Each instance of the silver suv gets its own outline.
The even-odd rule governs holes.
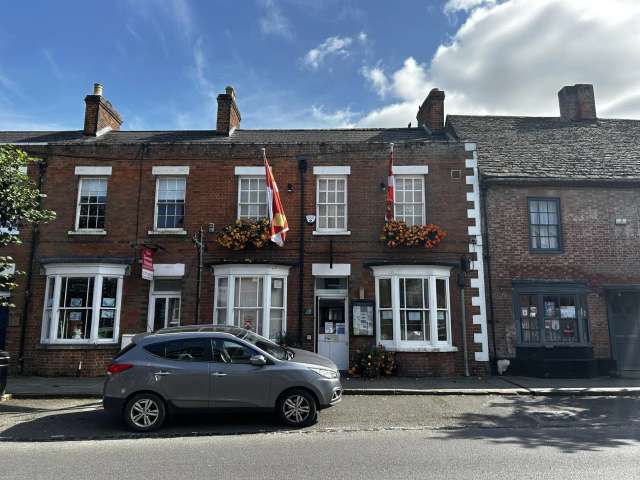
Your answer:
[[[103,403],[105,410],[122,417],[129,427],[138,431],[150,431],[161,427],[169,413],[178,413],[183,411],[245,409],[275,411],[284,424],[291,427],[303,427],[313,424],[317,419],[318,410],[334,405],[341,400],[342,390],[338,369],[331,360],[304,350],[284,348],[250,331],[235,327],[207,325],[201,326],[168,328],[152,333],[138,335],[114,358],[105,381]]]

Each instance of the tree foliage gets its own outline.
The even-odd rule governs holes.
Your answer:
[[[42,208],[40,200],[46,196],[39,192],[37,184],[24,172],[24,168],[29,166],[29,164],[41,162],[41,160],[31,157],[25,152],[13,146],[0,145],[0,291],[12,291],[16,286],[15,277],[23,272],[13,271],[14,258],[2,253],[10,245],[21,245],[20,232],[27,225],[47,222],[55,218],[55,212]],[[7,297],[0,296],[0,306],[12,306]]]

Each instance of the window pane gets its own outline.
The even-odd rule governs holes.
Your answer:
[[[392,304],[391,287],[391,279],[379,279],[378,283],[379,287],[379,298],[378,300],[379,304],[379,308],[391,308]]]
[[[271,307],[283,307],[284,295],[284,280],[280,278],[273,278],[271,281]]]
[[[241,344],[231,340],[214,340],[214,362],[248,364],[252,356],[256,355],[256,351],[249,348]]]
[[[234,322],[235,326],[249,330],[259,334],[262,334],[261,330],[262,326],[262,320],[261,322],[262,313],[262,309],[248,309],[235,309]]]
[[[156,298],[154,304],[154,309],[153,330],[156,331],[160,329],[165,328],[165,323],[167,302],[166,298],[160,297],[162,298]]]
[[[557,199],[550,199],[548,200],[529,200],[529,216],[531,243],[531,247],[535,249],[558,250],[560,247],[559,232],[559,205]]]
[[[425,337],[425,320],[423,311],[416,311],[409,310],[405,311],[401,311],[401,329],[404,335],[405,330],[404,325],[406,321],[406,337],[402,340],[413,341],[423,341],[428,337]]]
[[[436,286],[437,308],[447,308],[446,282],[446,280],[442,279],[436,279]]]
[[[408,308],[412,307],[416,308],[421,308],[424,306],[423,301],[423,287],[421,279],[405,279],[406,295],[406,304]]]
[[[438,341],[447,341],[448,337],[447,336],[447,310],[437,310],[437,327]]]
[[[240,200],[239,198],[238,214],[239,218],[247,220],[258,220],[266,216],[267,212],[267,206],[265,178],[240,178],[239,182]]]
[[[258,296],[262,294],[260,287],[261,279],[259,278],[253,277],[251,278],[236,278],[236,307],[255,307],[260,305]]]
[[[520,318],[521,334],[521,341],[524,343],[537,343],[540,341],[539,330],[539,314],[537,310],[536,297],[531,295],[520,295],[520,310],[519,314]]]
[[[391,310],[380,310],[380,332],[381,340],[391,340],[394,338],[393,333],[393,315]]]
[[[114,329],[116,309],[101,309],[100,314],[98,330],[98,339],[112,339],[114,336]]]
[[[283,333],[283,309],[271,309],[270,313],[269,326],[269,338],[273,340],[279,340]]]
[[[181,299],[178,297],[170,297],[169,300],[169,307],[167,319],[168,325],[170,327],[176,326],[180,325],[180,309]]]
[[[92,309],[61,309],[59,313],[58,338],[61,339],[71,339],[75,340],[90,339],[91,333]]]
[[[215,317],[215,321],[214,323],[222,325],[226,324],[227,320],[227,309],[225,308],[217,308],[216,310]]]
[[[206,338],[195,338],[193,339],[185,339],[166,342],[166,358],[171,360],[195,362],[196,361],[209,361],[211,345],[210,339]]]
[[[227,287],[228,283],[228,279],[225,277],[219,277],[217,283],[217,293],[216,291],[217,298],[217,307],[227,307],[227,301],[228,289]]]

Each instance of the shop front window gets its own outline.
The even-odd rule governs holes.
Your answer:
[[[589,344],[588,319],[585,294],[579,293],[573,293],[559,289],[557,293],[552,291],[532,293],[526,292],[518,292],[516,301],[520,343],[524,345],[542,345]]]
[[[400,266],[385,266],[383,267],[373,267],[376,283],[377,335],[378,341],[388,348],[396,350],[451,346],[449,288],[449,267],[417,266],[406,267]]]
[[[279,267],[275,266],[242,268],[244,266],[225,267],[215,267],[215,294],[214,323],[224,325],[232,325],[252,331],[273,340],[279,340],[284,334],[286,330],[286,290],[288,267]]]
[[[49,265],[45,267],[47,275],[42,327],[42,343],[93,343],[117,341],[122,285],[124,266],[85,266],[79,265],[73,266],[72,265]]]

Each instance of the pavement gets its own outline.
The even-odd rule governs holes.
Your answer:
[[[609,395],[640,395],[640,378],[599,377],[584,379],[549,379],[513,376],[494,376],[490,377],[425,378],[387,377],[372,380],[343,376],[342,381],[345,395],[512,395],[557,396],[571,395],[578,396]],[[8,380],[5,398],[101,398],[104,377],[55,377],[11,376]]]

